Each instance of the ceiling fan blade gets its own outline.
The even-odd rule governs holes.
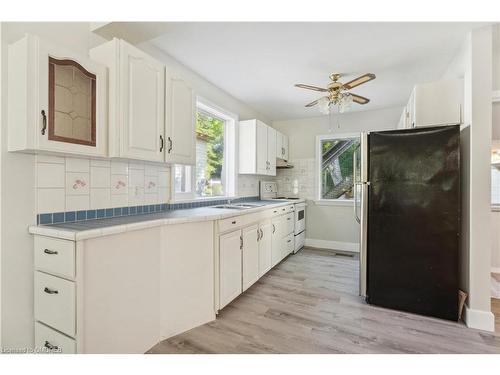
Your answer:
[[[296,84],[293,86],[300,88],[306,89],[323,92],[328,92],[328,90],[327,89],[315,86],[303,84]]]
[[[375,74],[371,73],[367,73],[359,77],[344,84],[344,88],[348,90],[358,86],[372,80],[376,78]]]
[[[309,103],[304,106],[306,107],[311,107],[317,104],[317,103],[324,97],[320,98]]]
[[[371,100],[365,97],[350,93],[353,99],[353,101],[359,104],[366,104]]]

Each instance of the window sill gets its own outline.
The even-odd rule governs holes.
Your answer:
[[[318,199],[320,200],[315,200],[313,201],[315,205],[326,206],[351,206],[354,204],[354,200],[332,200]]]

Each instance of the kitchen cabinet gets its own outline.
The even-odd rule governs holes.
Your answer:
[[[107,74],[106,67],[86,57],[33,35],[28,35],[8,47],[8,150],[30,152],[53,152],[73,155],[106,156],[108,151],[107,124]]]
[[[276,176],[276,130],[270,127],[261,121],[255,119],[253,120],[240,121],[239,132],[239,173],[244,174],[267,175]]]
[[[241,230],[236,230],[234,231],[220,236],[219,240],[220,278],[220,284],[219,288],[220,292],[220,309],[225,306],[240,294],[242,293],[242,244],[243,240],[241,234]]]
[[[109,156],[160,162],[165,160],[165,66],[139,49],[122,40],[114,39],[90,50],[90,56],[108,67],[109,71]]]
[[[257,224],[244,228],[242,231],[242,265],[243,269],[242,280],[242,290],[245,291],[259,279],[259,249],[260,229]]]
[[[293,251],[293,230],[294,204],[278,207],[263,211],[219,220],[216,227],[216,235],[219,239],[215,265],[216,269],[216,285],[215,306],[216,310],[220,310],[247,289],[285,257]]]
[[[277,131],[276,142],[276,157],[283,160],[288,161],[289,155],[289,137]]]
[[[162,340],[215,319],[214,300],[214,221],[162,225],[76,241],[34,235],[34,297],[35,343],[49,352],[76,353],[143,353]],[[239,250],[240,268],[241,275],[241,254]],[[241,289],[241,276],[238,281]]]
[[[188,83],[179,78],[171,77],[167,73],[166,134],[166,149],[165,160],[169,163],[175,164],[192,165],[196,164],[196,99],[194,90]]]
[[[463,80],[459,79],[446,80],[416,85],[412,92],[398,124],[398,128],[409,128],[458,124],[463,124],[463,113],[464,93]]]
[[[259,224],[260,235],[259,240],[259,277],[261,277],[266,273],[272,268],[272,227],[271,220],[267,219]]]

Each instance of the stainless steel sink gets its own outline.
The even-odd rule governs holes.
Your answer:
[[[233,204],[222,204],[224,205],[220,205],[212,206],[212,208],[225,209],[229,209],[242,210],[250,208],[251,207],[245,207]]]

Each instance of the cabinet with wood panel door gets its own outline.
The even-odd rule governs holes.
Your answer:
[[[164,154],[166,145],[165,138],[165,66],[141,50],[122,40],[116,38],[90,50],[90,56],[108,67],[109,71],[109,156],[160,162],[165,160]]]
[[[27,34],[21,39],[9,45],[8,50],[8,131],[8,151],[45,152],[93,156],[106,156],[108,147],[107,116],[107,74],[106,67],[86,57],[46,40],[33,35]]]

